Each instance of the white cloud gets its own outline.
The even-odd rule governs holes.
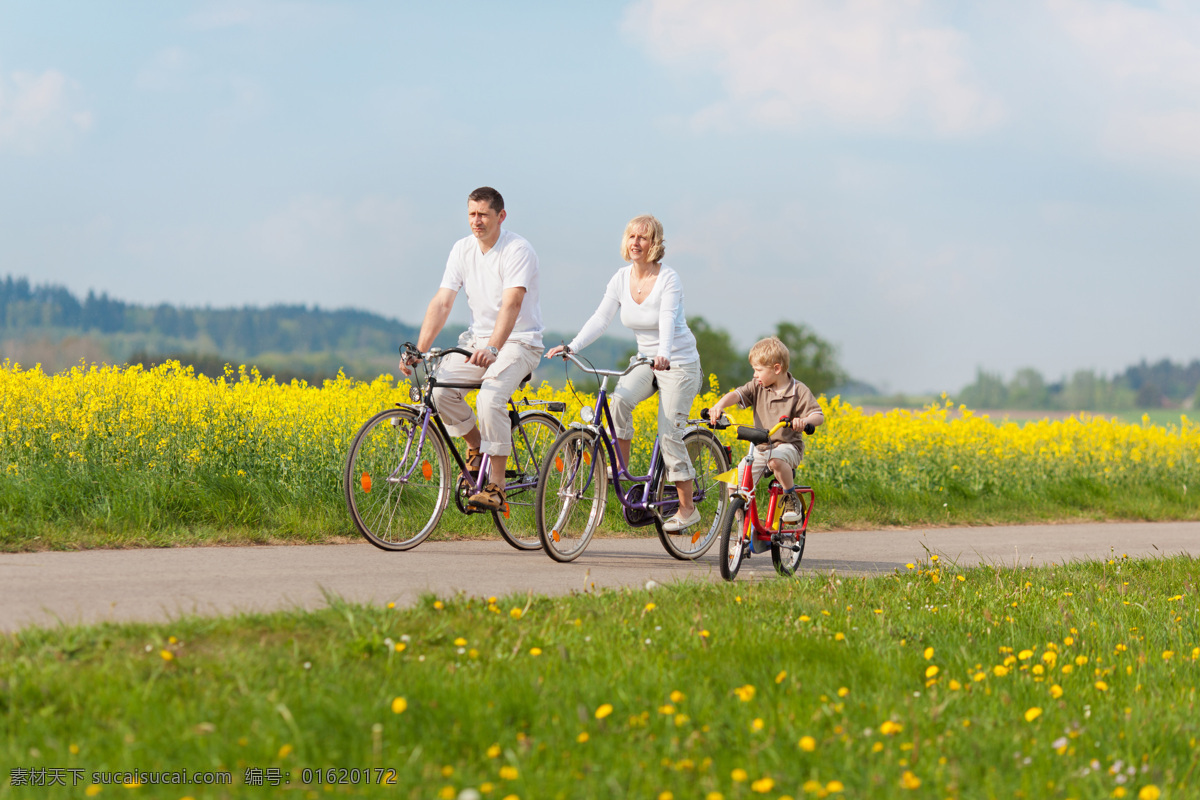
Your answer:
[[[875,131],[911,131],[946,136],[969,135],[995,125],[1003,115],[1001,102],[976,84],[967,55],[969,41],[962,31],[932,19],[921,0],[851,0],[842,4],[820,0],[748,0],[736,4],[718,0],[640,0],[625,13],[624,26],[655,57],[670,65],[717,72],[726,96],[695,115],[695,124],[739,128],[743,121],[785,130],[831,123],[845,129]]]
[[[88,131],[94,122],[91,112],[79,108],[75,98],[79,88],[74,82],[57,70],[48,70],[38,75],[22,71],[16,71],[7,76],[0,74],[0,151],[9,150],[28,154],[39,152],[52,145],[57,145],[79,133]]]
[[[135,85],[140,89],[158,91],[176,88],[182,75],[190,65],[191,60],[186,52],[178,46],[172,46],[159,51],[146,66],[141,69],[135,79]]]
[[[1079,0],[1048,0],[1048,8],[1086,69],[1084,73],[1094,95],[1101,97],[1099,149],[1110,156],[1171,162],[1200,162],[1200,10],[1192,5],[1169,1],[1137,6],[1126,2],[1083,2]]]

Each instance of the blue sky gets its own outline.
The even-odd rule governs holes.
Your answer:
[[[666,226],[668,263],[683,276],[688,311],[730,331],[743,348],[782,320],[801,321],[835,344],[849,373],[891,391],[956,391],[981,367],[1007,376],[1027,365],[1054,379],[1084,367],[1111,374],[1139,360],[1200,358],[1200,9],[1189,3],[1017,0],[1013,2],[644,0],[587,3],[72,2],[0,0],[0,271],[137,302],[224,306],[283,302],[366,308],[416,324],[437,284],[452,241],[467,234],[464,196],[477,185],[493,185],[506,196],[509,228],[531,239],[541,259],[543,311],[549,327],[570,333],[592,311],[619,259],[619,235],[630,216],[653,212]]]

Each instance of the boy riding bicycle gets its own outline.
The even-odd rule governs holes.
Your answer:
[[[737,404],[739,408],[753,407],[753,426],[770,429],[781,419],[788,418],[791,424],[782,428],[767,443],[757,445],[754,455],[753,482],[757,483],[766,468],[770,468],[784,491],[782,521],[791,525],[800,521],[802,517],[792,474],[803,458],[804,444],[802,433],[806,425],[820,426],[824,421],[823,413],[812,391],[789,373],[790,353],[785,344],[777,337],[768,337],[757,342],[749,351],[749,359],[754,375],[753,380],[723,395],[709,411],[709,422],[717,422],[724,408]]]

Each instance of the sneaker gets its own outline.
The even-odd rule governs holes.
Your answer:
[[[489,482],[483,490],[469,497],[467,502],[469,506],[490,511],[499,511],[503,509],[506,499],[502,488],[493,483]]]
[[[682,530],[701,521],[701,515],[698,509],[693,508],[691,514],[685,517],[677,513],[665,522],[663,526],[663,531],[674,533]]]
[[[786,492],[783,498],[783,507],[782,522],[789,524],[795,524],[803,521],[803,514],[800,508],[799,500],[796,492]]]

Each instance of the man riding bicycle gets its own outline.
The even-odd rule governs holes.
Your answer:
[[[542,334],[544,329],[540,310],[538,257],[529,242],[522,237],[500,227],[506,216],[502,195],[492,187],[480,187],[468,195],[468,217],[472,235],[457,241],[451,250],[441,283],[427,309],[416,346],[421,353],[428,352],[449,316],[459,289],[465,289],[472,324],[459,340],[459,346],[474,352],[469,359],[451,353],[443,362],[438,378],[444,382],[483,382],[477,396],[478,425],[464,398],[466,389],[436,388],[433,398],[450,434],[464,439],[468,446],[467,469],[479,470],[485,452],[491,461],[486,488],[467,499],[472,507],[494,511],[504,508],[505,471],[511,448],[511,422],[505,405],[522,380],[536,367],[543,351]],[[411,374],[415,358],[405,357],[398,366],[405,377]]]

